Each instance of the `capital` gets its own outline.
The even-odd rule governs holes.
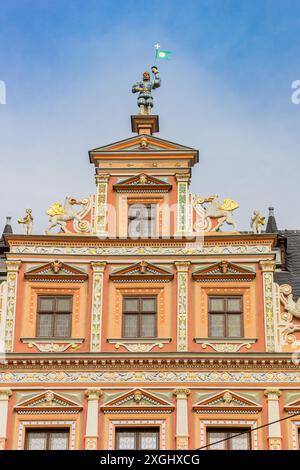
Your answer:
[[[179,399],[187,399],[190,393],[190,390],[188,389],[175,389],[173,393],[176,398]]]
[[[102,389],[89,389],[85,391],[85,396],[87,396],[88,401],[98,401],[99,397],[101,397],[103,393],[101,390]]]
[[[94,273],[103,273],[105,269],[105,267],[107,263],[103,261],[104,262],[92,262],[91,265]]]
[[[109,181],[110,175],[111,174],[96,174],[95,177],[96,184],[99,183],[107,183]]]
[[[18,273],[21,264],[21,260],[7,260],[6,263],[7,271],[11,273]]]
[[[174,263],[176,267],[178,272],[188,272],[189,267],[191,263],[188,261],[179,261]]]
[[[262,271],[263,272],[274,272],[276,267],[276,262],[273,260],[262,260],[259,262],[260,268]]]
[[[279,389],[275,389],[269,388],[264,391],[264,395],[266,396],[268,400],[271,400],[278,401],[282,393],[281,392]]]
[[[10,396],[12,395],[12,391],[9,389],[0,389],[0,401],[8,401]]]
[[[175,175],[177,182],[185,182],[190,183],[190,173],[176,173]]]

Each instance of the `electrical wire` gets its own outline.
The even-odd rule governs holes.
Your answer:
[[[224,439],[222,439],[213,443],[205,445],[195,449],[196,450],[201,450],[229,440],[242,435],[250,432],[251,433],[254,431],[264,428],[273,424],[281,422],[291,418],[295,416],[299,416],[300,412],[298,412],[275,421],[270,422],[259,426],[255,428],[252,428],[229,437]]]

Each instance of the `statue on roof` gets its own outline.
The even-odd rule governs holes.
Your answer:
[[[156,66],[152,66],[151,69],[153,75],[153,79],[151,80],[150,74],[147,70],[143,74],[143,79],[135,83],[132,88],[132,93],[139,93],[137,101],[138,106],[140,110],[140,114],[147,115],[151,114],[152,106],[153,108],[153,103],[152,90],[157,88],[161,86],[161,82],[160,75]]]
[[[254,210],[250,223],[253,233],[257,234],[261,234],[263,225],[265,225],[265,217],[261,216],[259,210]]]
[[[24,217],[23,218],[18,220],[18,224],[23,224],[24,226],[24,231],[25,235],[31,235],[32,232],[33,222],[32,210],[29,207],[27,210],[26,208],[26,213]]]

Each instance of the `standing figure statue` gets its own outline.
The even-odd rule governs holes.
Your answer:
[[[254,210],[250,223],[253,233],[257,234],[261,234],[262,230],[262,226],[265,225],[265,217],[261,216],[260,212],[258,210]]]
[[[25,235],[31,235],[32,231],[33,221],[32,210],[28,208],[27,210],[26,208],[26,213],[23,219],[19,219],[18,222],[19,224],[23,224],[24,225],[24,229]]]
[[[161,81],[160,76],[158,70],[156,66],[152,66],[151,70],[154,76],[153,80],[150,79],[150,74],[147,70],[143,74],[143,80],[135,83],[132,88],[132,93],[139,93],[137,101],[140,110],[140,114],[147,115],[151,114],[151,110],[153,106],[153,98],[151,93],[153,89],[155,89],[161,86]]]

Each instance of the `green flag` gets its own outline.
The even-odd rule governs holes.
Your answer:
[[[158,59],[162,59],[169,60],[172,58],[170,57],[171,53],[170,51],[160,50],[162,49],[158,49],[156,50],[156,54],[155,58]]]

